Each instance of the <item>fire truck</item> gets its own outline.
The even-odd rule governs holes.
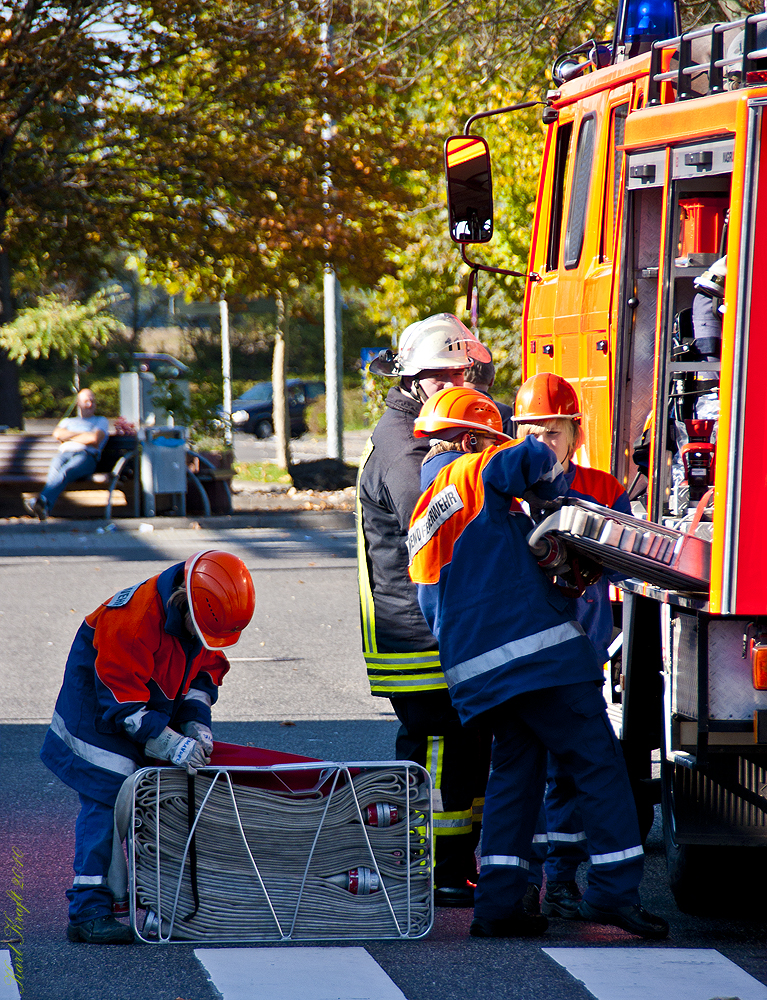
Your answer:
[[[698,584],[635,571],[620,584],[622,638],[620,735],[641,815],[660,799],[670,884],[680,907],[690,910],[727,895],[735,871],[755,871],[767,842],[767,496],[767,265],[767,13],[681,32],[678,12],[670,0],[627,0],[619,10],[613,42],[590,41],[559,57],[553,67],[554,86],[543,103],[544,145],[526,281],[522,334],[523,376],[552,371],[568,379],[579,391],[585,436],[581,462],[611,471],[629,491],[636,520],[705,540],[707,564]],[[493,232],[492,183],[488,142],[471,129],[478,120],[532,106],[478,112],[446,145],[450,228],[475,281],[479,270],[514,273],[469,259],[466,246],[488,242]],[[660,778],[652,778],[651,759],[660,747]]]

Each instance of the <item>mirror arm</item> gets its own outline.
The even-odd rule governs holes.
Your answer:
[[[471,127],[474,122],[480,119],[526,109],[538,105],[546,105],[546,101],[533,100],[532,101],[524,102],[499,109],[491,110],[478,113],[467,119],[464,130],[465,135],[471,135]]]
[[[501,275],[517,277],[525,277],[532,281],[541,281],[540,276],[535,272],[522,272],[494,267],[473,261],[468,258],[466,254],[465,244],[461,244],[461,255],[463,260],[472,270],[469,280],[469,301],[473,285],[479,270]]]

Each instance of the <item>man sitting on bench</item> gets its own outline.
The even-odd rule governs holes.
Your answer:
[[[29,515],[44,521],[61,493],[69,483],[91,476],[94,472],[109,434],[108,418],[95,415],[96,403],[92,389],[81,389],[77,396],[78,417],[63,418],[53,432],[53,436],[60,442],[59,450],[52,460],[48,472],[45,486],[36,498],[25,500],[25,507]]]

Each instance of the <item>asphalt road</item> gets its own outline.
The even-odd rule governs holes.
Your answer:
[[[391,758],[397,723],[387,701],[369,697],[359,645],[352,515],[274,516],[265,527],[196,530],[179,523],[156,524],[152,532],[139,532],[134,524],[99,534],[97,524],[48,527],[33,524],[0,530],[0,692],[0,892],[6,917],[4,939],[20,952],[22,996],[37,1000],[211,1000],[220,996],[188,944],[104,948],[66,943],[66,889],[71,880],[72,834],[77,798],[42,766],[37,756],[56,696],[68,647],[83,616],[109,595],[206,546],[224,546],[242,557],[253,574],[258,599],[254,622],[232,654],[233,665],[215,712],[215,736],[220,739],[335,760],[385,760]],[[703,918],[679,913],[666,885],[661,838],[657,822],[648,841],[643,903],[669,920],[673,930],[667,943],[645,943],[613,929],[556,920],[544,939],[534,941],[469,939],[470,910],[437,910],[432,932],[422,941],[359,942],[410,1000],[585,1000],[593,995],[543,948],[606,949],[614,962],[640,954],[645,965],[658,956],[666,962],[667,996],[683,1000],[674,983],[673,958],[687,956],[686,949],[716,949],[753,977],[762,993],[736,993],[743,1000],[767,995],[767,923],[722,911]],[[11,931],[13,877],[22,873],[21,927]],[[746,865],[732,872],[733,881],[748,881]],[[641,977],[633,998],[656,996],[642,987]],[[695,1000],[709,1000],[714,994],[704,989]],[[249,995],[259,1000],[269,995],[257,990]]]

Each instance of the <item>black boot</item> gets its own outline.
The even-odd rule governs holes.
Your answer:
[[[111,914],[77,924],[70,923],[67,928],[67,937],[69,941],[96,944],[126,944],[134,942],[134,935],[131,928],[118,922]]]

